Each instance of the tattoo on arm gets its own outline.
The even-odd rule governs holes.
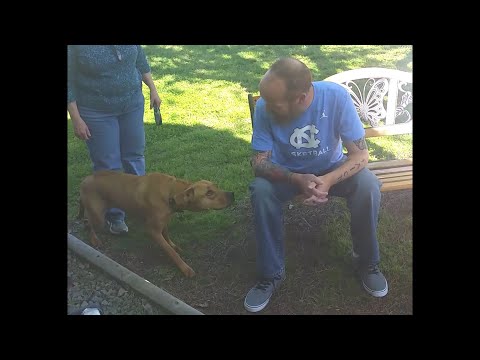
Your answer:
[[[360,167],[360,163],[356,163],[350,170],[351,171],[355,169],[359,169]],[[361,161],[364,162],[364,160]]]
[[[349,170],[351,172],[354,170],[359,170],[361,166],[361,163],[365,163],[366,160],[364,159],[362,159],[361,162],[355,163],[350,169],[346,171],[341,175],[338,177],[336,181],[337,183],[342,181],[346,179],[347,175],[349,174]]]
[[[283,181],[290,182],[293,173],[287,169],[278,165],[272,163],[270,159],[271,159],[272,151],[254,151],[251,161],[252,166],[254,170],[256,176],[264,177],[272,181]]]
[[[361,138],[353,141],[353,143],[359,148],[357,149],[363,150],[367,149],[367,146],[365,141],[365,137],[363,137]]]
[[[337,182],[339,182],[343,180],[343,179],[347,177],[348,173],[348,171],[345,171],[341,176],[337,178]],[[350,171],[352,170],[351,168]]]

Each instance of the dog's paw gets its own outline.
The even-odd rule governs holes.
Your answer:
[[[188,266],[183,270],[182,270],[185,276],[189,278],[191,278],[196,275],[195,274],[194,270]]]
[[[91,236],[90,241],[91,246],[95,248],[99,248],[103,246],[103,243],[96,237],[92,237]]]

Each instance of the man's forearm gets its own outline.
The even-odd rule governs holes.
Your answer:
[[[368,153],[359,152],[359,153],[350,154],[344,164],[324,176],[326,178],[327,178],[330,184],[333,185],[342,181],[356,174],[366,166],[368,162]]]
[[[270,181],[275,182],[291,182],[291,178],[294,173],[283,167],[275,164],[271,162],[271,150],[266,152],[256,152],[252,157],[251,163],[255,174],[255,176],[265,178]]]

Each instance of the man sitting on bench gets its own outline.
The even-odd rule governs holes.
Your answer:
[[[257,264],[258,282],[246,295],[244,306],[249,312],[256,312],[265,308],[274,292],[285,278],[284,236],[282,204],[296,195],[303,194],[307,197],[303,202],[308,205],[316,205],[326,202],[329,195],[345,197],[351,214],[351,233],[353,245],[353,257],[364,288],[367,292],[376,297],[384,297],[388,291],[387,281],[378,268],[380,258],[376,233],[381,194],[380,190],[381,184],[375,175],[366,168],[369,156],[365,140],[365,131],[349,94],[341,85],[327,81],[312,82],[311,72],[305,64],[293,58],[281,58],[274,63],[261,80],[259,87],[261,98],[257,101],[254,115],[252,145],[253,150],[252,165],[256,176],[250,187],[257,246]],[[342,143],[347,148],[348,156],[342,153]]]

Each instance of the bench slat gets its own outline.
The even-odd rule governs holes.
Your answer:
[[[383,192],[398,190],[407,189],[411,189],[413,185],[412,180],[403,180],[405,181],[387,183],[382,186],[380,190]]]
[[[386,174],[403,172],[407,171],[412,172],[412,166],[406,166],[404,167],[389,168],[381,169],[376,169],[372,170],[373,173],[377,175],[382,174]]]
[[[381,182],[385,184],[385,183],[400,182],[406,180],[412,180],[412,176],[411,174],[409,175],[401,176],[392,178],[388,178],[380,179]]]
[[[371,162],[367,164],[367,168],[371,170],[377,169],[388,168],[400,167],[413,164],[413,160],[414,159],[410,158],[408,159],[392,160]]]
[[[407,171],[403,172],[393,173],[379,174],[376,176],[380,179],[394,178],[397,177],[412,175],[412,171]]]

